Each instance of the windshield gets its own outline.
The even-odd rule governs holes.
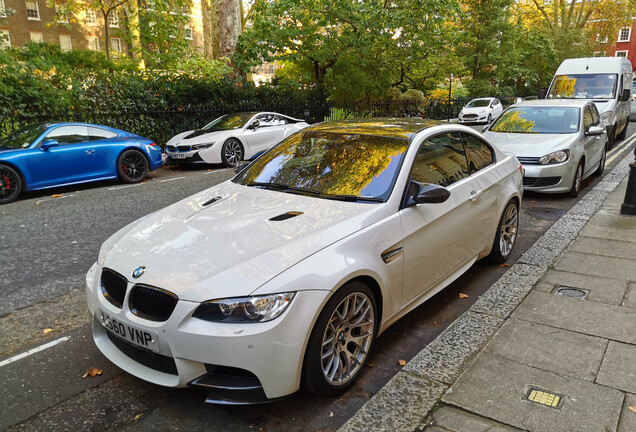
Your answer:
[[[573,74],[569,75],[557,75],[554,80],[547,97],[561,99],[614,99],[616,92],[617,74]]]
[[[45,123],[39,123],[30,125],[15,131],[6,137],[0,138],[0,148],[11,148],[15,149],[26,148],[30,146],[51,124]]]
[[[248,120],[254,116],[254,113],[237,113],[235,114],[231,114],[225,115],[214,120],[202,128],[202,130],[210,132],[217,131],[228,130],[232,130],[242,128],[246,124]]]
[[[523,133],[544,134],[568,134],[578,132],[579,126],[579,108],[573,107],[512,107],[505,111],[496,121],[490,129],[493,132]]]
[[[321,198],[357,198],[353,200],[385,201],[390,195],[409,144],[407,140],[389,137],[323,132],[306,132],[292,135],[253,162],[251,166],[233,180],[239,184],[258,187],[277,186],[279,190],[294,192],[303,191]]]
[[[477,99],[469,102],[466,106],[468,108],[484,107],[488,107],[490,103],[490,100],[486,99]]]

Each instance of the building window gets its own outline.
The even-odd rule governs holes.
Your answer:
[[[60,34],[59,37],[61,50],[64,52],[72,50],[71,36],[67,34]]]
[[[194,39],[193,38],[193,32],[191,26],[187,25],[186,25],[184,29],[184,35],[185,39],[190,40]]]
[[[599,34],[597,34],[596,41],[597,43],[604,44],[608,43],[608,35],[602,36]]]
[[[40,32],[30,32],[30,36],[31,42],[43,42],[43,34]]]
[[[39,7],[37,1],[26,1],[27,16],[28,20],[40,20],[39,9]]]
[[[618,38],[617,42],[629,42],[630,40],[631,32],[631,28],[629,27],[623,27],[619,32]]]
[[[85,20],[85,24],[89,26],[96,26],[97,24],[97,16],[95,11],[93,10],[87,10],[86,13]]]
[[[0,0],[0,18],[7,18],[6,10],[4,0]]]
[[[605,57],[606,55],[606,51],[595,51],[593,54],[594,57]]]
[[[115,52],[123,52],[121,38],[110,38],[110,49]]]
[[[119,28],[119,17],[117,12],[115,11],[111,11],[108,16],[108,21],[109,27]]]
[[[59,23],[69,23],[68,15],[66,11],[63,6],[57,5],[55,5],[56,17],[56,21]]]
[[[99,36],[90,35],[86,38],[88,39],[88,49],[94,51],[98,51],[100,50],[99,41]]]
[[[618,57],[623,57],[627,58],[628,52],[628,50],[618,50],[615,52],[615,56]]]
[[[0,29],[0,49],[8,48],[11,47],[11,43],[9,30],[5,29]]]

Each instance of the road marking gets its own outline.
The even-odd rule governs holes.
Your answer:
[[[620,156],[622,151],[626,149],[634,142],[636,141],[636,135],[631,136],[628,140],[624,140],[622,144],[614,149],[607,154],[612,156],[606,159],[606,164],[610,163],[619,156]]]
[[[184,176],[180,177],[179,177],[168,179],[163,180],[159,181],[162,182],[160,183],[173,181],[176,180],[183,179],[186,177]]]
[[[126,188],[141,186],[144,183],[139,183],[135,184],[125,185],[120,186],[112,187],[107,190],[116,190]]]
[[[22,359],[44,350],[52,347],[57,345],[70,339],[70,337],[66,336],[32,349],[20,354],[0,362],[0,368],[6,365]]]

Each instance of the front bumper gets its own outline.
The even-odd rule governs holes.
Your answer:
[[[174,153],[166,151],[166,164],[187,164],[206,163],[200,156],[198,151],[185,152],[181,153]],[[186,155],[181,157],[176,155]]]
[[[487,123],[489,113],[484,113],[482,114],[478,114],[476,117],[472,115],[471,114],[469,118],[464,115],[460,114],[458,117],[460,123]]]
[[[578,164],[573,163],[571,159],[561,164],[551,165],[537,165],[523,164],[524,174],[523,180],[525,191],[532,191],[546,193],[564,193],[570,191]]]
[[[215,323],[193,318],[192,314],[200,303],[179,300],[169,319],[164,322],[149,321],[135,315],[127,308],[130,289],[134,284],[129,281],[123,307],[119,309],[109,302],[100,292],[101,270],[95,263],[86,276],[88,308],[93,316],[93,338],[100,351],[112,362],[129,373],[152,383],[169,387],[199,386],[210,390],[209,402],[238,404],[263,402],[290,394],[298,390],[300,383],[302,364],[306,344],[317,314],[329,295],[330,291],[302,291],[297,293],[287,310],[278,318],[270,322],[245,324],[229,324]],[[131,344],[109,332],[102,324],[99,316],[106,313],[121,323],[156,334],[159,352],[155,353]]]

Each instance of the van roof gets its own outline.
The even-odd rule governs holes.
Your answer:
[[[563,61],[556,71],[556,75],[567,74],[581,74],[631,72],[633,71],[631,63],[629,60],[623,57],[590,57],[588,58],[581,58],[567,59]]]

